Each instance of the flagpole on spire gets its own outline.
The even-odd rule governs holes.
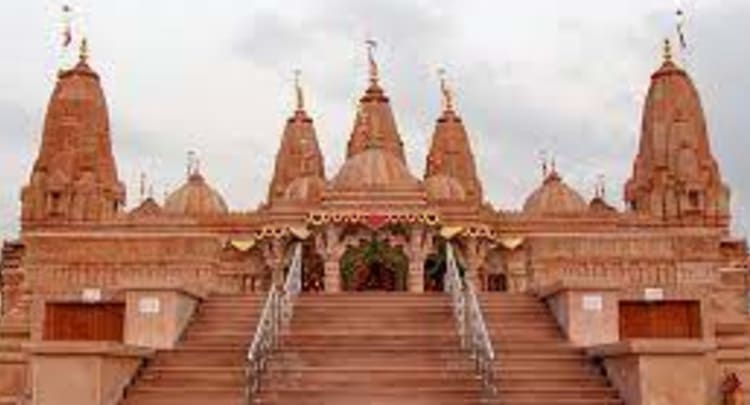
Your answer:
[[[681,50],[684,52],[687,50],[688,46],[685,34],[684,28],[687,21],[686,18],[686,14],[682,8],[678,8],[676,11],[676,28]]]
[[[301,75],[302,73],[300,69],[295,69],[293,73],[294,73],[294,80],[296,100],[296,111],[304,111],[305,108],[304,103],[304,98],[303,91],[301,85]]]
[[[663,52],[663,56],[664,60],[668,62],[671,61],[673,56],[671,42],[668,37],[664,39]]]
[[[443,106],[444,110],[450,112],[454,111],[454,98],[451,90],[447,82],[446,71],[443,67],[438,69],[438,74],[440,81],[440,86],[443,97]]]
[[[377,63],[375,59],[374,53],[377,47],[377,41],[371,38],[365,41],[367,49],[368,60],[369,66],[369,79],[372,84],[377,84],[379,79],[379,71]]]
[[[69,48],[73,41],[72,12],[72,7],[67,4],[63,4],[61,10],[62,29],[61,36],[61,45],[59,59],[60,66],[58,74],[59,73],[66,69]]]

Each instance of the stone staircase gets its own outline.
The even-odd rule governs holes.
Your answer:
[[[182,339],[174,350],[159,350],[150,363],[145,367],[132,386],[127,389],[122,405],[245,405],[245,361],[248,347],[253,337],[265,295],[217,295],[209,298],[200,305],[198,313],[183,335]]]
[[[528,294],[484,293],[480,296],[480,302],[496,354],[495,375],[499,403],[518,405],[594,405],[623,404],[616,390],[610,386],[607,380],[587,358],[583,350],[573,347],[559,329],[555,320],[544,302]]]
[[[480,388],[467,355],[460,350],[448,296],[441,294],[422,294],[366,292],[302,296],[298,299],[293,320],[289,332],[282,337],[281,346],[270,363],[268,372],[264,377],[260,398],[255,402],[263,404],[323,404],[327,405],[374,404],[478,404]]]

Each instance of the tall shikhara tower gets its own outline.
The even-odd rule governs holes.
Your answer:
[[[369,80],[369,85],[364,94],[359,101],[358,112],[355,118],[354,128],[347,145],[347,159],[368,149],[375,142],[387,152],[398,158],[401,162],[406,163],[403,142],[398,130],[389,99],[379,82],[379,69],[373,55],[374,42],[368,42]],[[368,129],[362,132],[363,127]]]
[[[729,189],[722,181],[718,165],[711,152],[706,121],[698,93],[689,75],[673,62],[669,42],[666,41],[663,65],[653,74],[644,109],[639,151],[634,163],[632,176],[625,185],[625,200],[632,211],[663,219],[668,222],[691,223],[709,223],[726,224],[730,215],[729,208]]]
[[[48,106],[40,151],[32,170],[29,183],[22,189],[22,219],[24,223],[46,221],[76,222],[81,221],[99,221],[114,217],[123,207],[125,200],[125,187],[119,180],[111,143],[108,110],[98,74],[91,69],[88,62],[85,39],[81,48],[80,59],[76,66],[60,73]]]
[[[455,108],[452,93],[448,87],[445,78],[441,78],[441,90],[443,94],[443,111],[436,124],[426,162],[426,168],[424,178],[428,196],[434,201],[467,201],[473,203],[482,203],[482,186],[477,174],[477,170],[468,135],[463,122]]]
[[[306,112],[303,93],[298,77],[295,84],[296,96],[296,108],[292,116],[288,118],[283,133],[279,150],[277,154],[273,176],[268,192],[268,203],[272,204],[279,202],[315,203],[319,201],[325,188],[325,180],[324,159],[318,141],[313,120]]]

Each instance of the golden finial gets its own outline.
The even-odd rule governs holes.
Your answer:
[[[297,111],[304,111],[304,100],[303,91],[301,85],[301,73],[302,73],[300,69],[295,69],[294,72],[295,89],[296,97],[296,107]]]
[[[671,61],[672,59],[672,51],[671,42],[669,38],[665,38],[664,42],[663,55],[665,61]]]
[[[595,197],[601,199],[605,199],[606,187],[605,175],[604,174],[600,174],[597,176],[597,180],[595,188]]]
[[[193,150],[188,150],[187,154],[186,175],[190,179],[191,175],[195,174],[196,154],[197,153]]]
[[[548,164],[548,153],[546,149],[543,149],[539,151],[539,159],[542,172],[542,177],[543,179],[547,177],[549,171]]]
[[[146,188],[146,173],[142,171],[141,171],[140,175],[139,192],[140,202],[143,202],[145,198]]]
[[[377,84],[379,77],[379,71],[377,63],[374,56],[374,52],[377,47],[377,42],[373,39],[369,39],[365,41],[367,47],[367,51],[369,67],[369,79],[372,84]]]
[[[87,62],[89,55],[90,52],[87,38],[85,36],[81,41],[80,47],[79,56],[81,62]]]
[[[452,92],[447,82],[446,75],[446,70],[442,68],[438,69],[438,73],[440,80],[440,84],[441,90],[443,97],[443,107],[445,111],[454,111],[454,100]]]

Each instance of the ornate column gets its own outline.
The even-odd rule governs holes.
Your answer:
[[[283,249],[284,245],[278,240],[269,240],[264,243],[262,247],[262,252],[265,263],[271,270],[271,275],[272,285],[281,286],[284,282],[283,262],[284,254]]]
[[[409,237],[408,254],[409,260],[408,291],[418,293],[424,292],[424,263],[429,252],[432,247],[432,240],[431,235],[425,227],[415,225],[411,230]]]
[[[408,280],[408,291],[415,293],[420,293],[424,292],[424,257],[420,258],[421,255],[411,255],[410,258]]]
[[[341,285],[340,262],[335,257],[330,260],[326,260],[324,267],[324,284],[326,293],[337,293],[341,291]]]
[[[485,242],[473,237],[466,240],[466,266],[467,264],[466,274],[464,275],[465,279],[470,280],[476,289],[478,290],[482,288],[482,284],[479,275],[479,270],[485,259],[488,250]]]
[[[336,226],[330,223],[327,228],[320,233],[316,235],[315,240],[316,249],[321,253],[324,258],[324,288],[326,293],[337,293],[341,291],[341,284],[340,261],[345,248],[339,239],[342,231]]]

